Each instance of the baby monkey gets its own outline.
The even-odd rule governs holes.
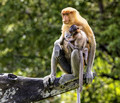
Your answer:
[[[68,33],[66,33],[65,38],[66,41],[68,41],[68,45],[67,48],[68,46],[68,51],[71,52],[72,52],[73,48],[74,49],[82,50],[84,57],[85,64],[87,64],[88,54],[88,48],[86,47],[88,40],[88,39],[85,33],[81,30],[80,29],[78,26],[74,25],[72,25],[69,29],[70,34]]]
[[[74,49],[78,49],[79,54],[80,58],[80,63],[79,67],[80,65],[79,70],[79,88],[77,90],[77,94],[78,98],[80,98],[79,94],[82,90],[83,80],[83,75],[84,61],[86,65],[87,64],[88,54],[88,50],[87,45],[88,39],[85,33],[81,30],[80,29],[78,26],[74,25],[73,25],[69,28],[69,32],[71,33],[66,33],[65,36],[65,40],[68,41],[68,47],[67,45],[68,50],[70,53],[71,54]],[[83,59],[83,55],[84,53],[84,57]],[[77,76],[76,74],[75,76]]]
[[[68,54],[71,54],[74,49],[78,49],[79,56],[80,56],[79,71],[76,72],[79,72],[79,87],[77,90],[77,103],[80,103],[80,92],[82,92],[83,82],[83,74],[84,62],[85,60],[85,64],[87,64],[88,52],[87,44],[88,40],[88,39],[85,33],[81,30],[80,29],[78,26],[74,25],[73,25],[69,28],[69,32],[71,33],[66,33],[65,36],[65,40],[68,41],[68,45],[67,47],[69,52],[71,52]],[[83,59],[83,55],[84,53],[84,57]],[[77,76],[78,76],[78,75],[74,75]]]

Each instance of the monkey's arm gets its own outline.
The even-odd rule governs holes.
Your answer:
[[[90,46],[90,50],[88,54],[88,61],[86,75],[86,81],[87,83],[91,83],[93,79],[92,67],[93,65],[95,55],[96,47],[96,43],[95,39],[91,39],[91,41],[92,41]]]
[[[88,83],[91,83],[93,79],[92,67],[93,65],[95,55],[96,47],[96,43],[94,34],[92,30],[87,21],[83,18],[83,20],[82,24],[81,24],[83,28],[82,29],[86,34],[89,42],[90,48],[88,55],[88,61],[86,75],[86,80],[87,78],[86,82]]]
[[[72,50],[77,49],[78,49],[78,47],[73,45],[69,40],[68,44],[68,48],[69,46]]]
[[[87,83],[91,83],[93,79],[92,67],[93,65],[95,55],[96,47],[96,43],[94,34],[91,28],[87,22],[86,23],[83,27],[84,30],[87,35],[89,42],[90,46],[90,50],[88,54],[88,62],[86,74],[86,78],[87,80],[86,79]]]
[[[59,39],[54,42],[54,45],[60,45],[63,41],[64,38],[62,34]]]
[[[51,58],[51,71],[50,75],[48,75],[44,81],[44,85],[46,88],[49,83],[50,80],[50,83],[53,83],[56,77],[56,72],[58,61],[58,57],[60,57],[60,51],[61,47],[59,45],[61,44],[55,44],[53,50]]]
[[[51,72],[49,76],[47,76],[44,82],[45,87],[46,86],[49,84],[49,80],[52,84],[53,83],[56,77],[56,70],[58,62],[57,59],[60,55],[60,50],[62,49],[60,44],[63,42],[63,36],[61,35],[59,39],[54,42],[54,46],[51,59]]]
[[[60,54],[60,50],[62,49],[61,46],[62,43],[64,38],[63,38],[62,34],[59,39],[54,42],[54,46],[55,48],[53,52],[55,57],[58,57]]]

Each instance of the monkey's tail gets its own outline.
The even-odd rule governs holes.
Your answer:
[[[79,91],[82,92],[83,82],[83,52],[84,51],[80,50],[80,63],[79,76]]]

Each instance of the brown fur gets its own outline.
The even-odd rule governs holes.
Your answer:
[[[83,27],[83,31],[87,34],[88,39],[90,39],[90,43],[92,38],[93,40],[94,36],[93,32],[91,28],[87,22],[84,18],[80,16],[79,12],[75,9],[70,7],[63,9],[61,13],[63,13],[61,14],[68,12],[66,13],[70,13],[69,17],[73,17],[69,19],[72,20],[70,19],[75,19],[73,21],[75,22],[71,22],[68,24],[64,24],[63,22],[62,29],[62,34],[64,37],[64,32],[69,30],[70,26],[74,24],[74,25],[81,26]]]
[[[62,14],[67,13],[69,13],[68,18],[69,16],[69,23],[67,23],[67,24],[63,22],[62,29],[62,36],[64,37],[65,32],[68,32],[71,25],[76,25],[80,27],[81,28],[82,26],[82,30],[86,33],[88,40],[89,43],[87,44],[88,48],[90,51],[88,55],[88,66],[89,68],[89,65],[91,70],[94,59],[95,54],[96,44],[94,34],[91,28],[86,20],[87,19],[85,19],[81,16],[77,10],[71,7],[66,7],[68,8],[63,9],[61,13],[62,15],[62,19],[64,15]]]

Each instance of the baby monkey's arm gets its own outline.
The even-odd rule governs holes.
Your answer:
[[[73,45],[69,40],[68,43],[68,48],[69,46],[72,50],[77,49],[78,49],[78,47]]]

